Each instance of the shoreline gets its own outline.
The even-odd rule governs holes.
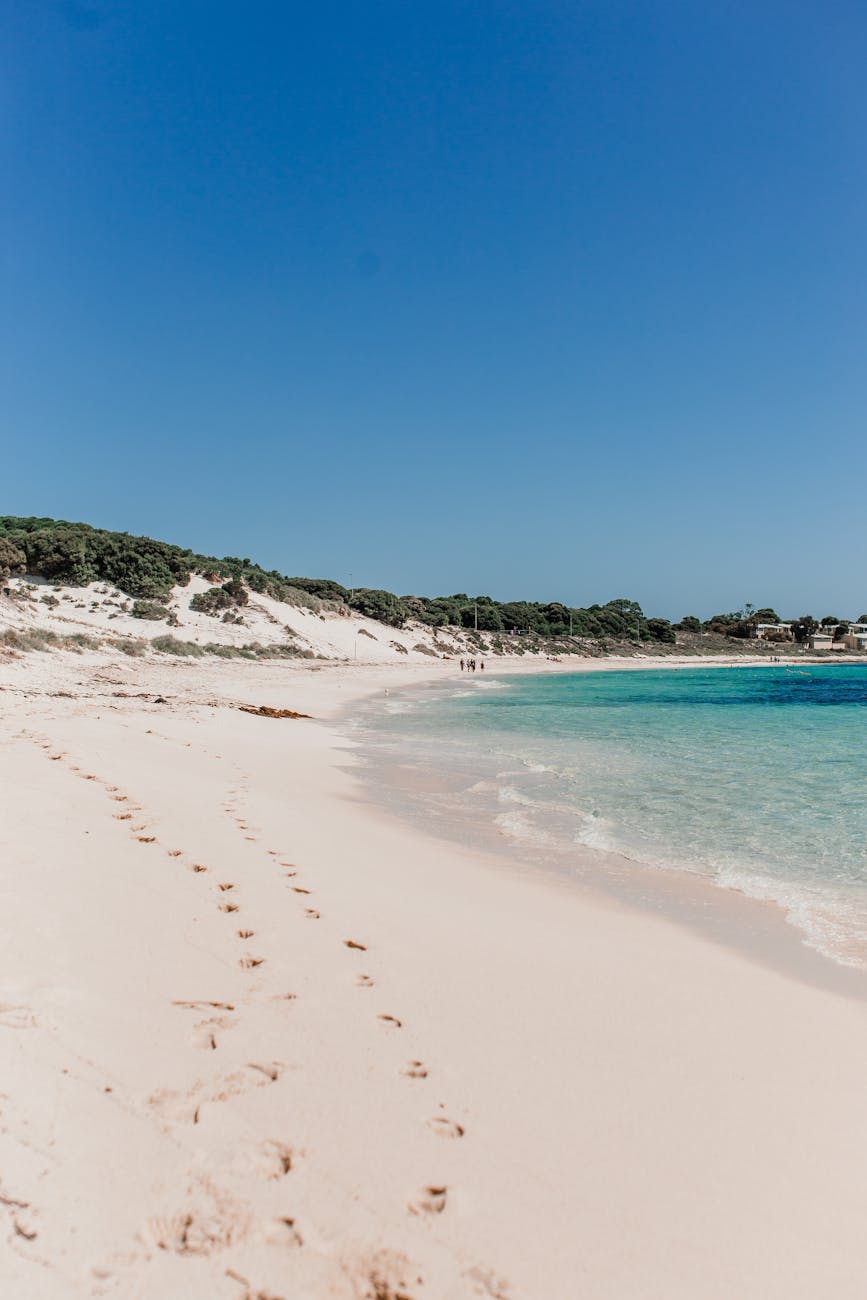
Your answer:
[[[837,1297],[861,1295],[860,1209],[867,1195],[867,1131],[863,1128],[864,1018],[861,1002],[783,973],[672,920],[511,866],[469,845],[446,845],[382,813],[364,793],[353,739],[340,730],[339,714],[366,697],[442,671],[431,665],[370,667],[167,664],[67,658],[2,673],[0,780],[14,794],[0,828],[6,954],[0,986],[0,1054],[6,1098],[0,1145],[0,1190],[6,1238],[0,1273],[12,1293],[61,1300],[119,1295],[126,1300],[328,1300],[406,1295],[413,1300],[572,1300],[577,1292],[608,1300]],[[240,702],[313,713],[313,720],[272,720],[240,712]]]
[[[537,872],[595,898],[612,899],[643,914],[659,914],[786,975],[862,1000],[867,998],[867,969],[825,951],[790,914],[789,906],[779,899],[758,897],[739,887],[694,871],[645,862],[621,852],[583,845],[574,846],[571,865],[536,857],[531,862],[518,844],[511,843],[492,827],[473,825],[459,817],[461,824],[450,831],[427,822],[423,831],[449,847],[458,842],[471,843],[487,856],[503,858],[504,869],[532,874]],[[425,779],[394,761],[382,762],[354,735],[348,738],[361,750],[360,780],[365,796],[372,798],[383,815],[411,825],[412,809],[395,792],[402,784],[415,797],[425,798]],[[409,682],[392,690],[392,697],[429,688],[431,692],[447,689],[445,681]],[[482,682],[460,683],[469,689],[489,682],[534,674],[486,673]],[[333,723],[338,728],[353,720],[344,710]],[[587,671],[618,671],[620,667],[610,669],[588,665]],[[712,667],[742,666],[717,661]],[[657,660],[651,667],[661,669],[668,665]],[[428,770],[426,779],[436,781],[433,769]],[[786,667],[782,664],[755,664],[764,667]],[[639,665],[631,664],[626,671],[639,671]],[[694,663],[671,667],[700,667]]]

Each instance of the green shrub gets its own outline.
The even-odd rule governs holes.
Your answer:
[[[25,572],[26,556],[24,551],[6,537],[0,536],[0,579],[8,577],[15,573]]]
[[[77,633],[67,636],[61,636],[50,630],[38,628],[31,628],[23,631],[8,629],[0,637],[0,642],[8,648],[23,651],[46,651],[50,649],[63,649],[79,651],[83,649],[98,649],[102,641],[82,633]]]
[[[133,618],[152,621],[159,621],[169,619],[171,612],[168,607],[157,602],[144,600],[135,600],[133,604],[131,613]]]
[[[363,616],[383,622],[391,626],[400,627],[407,621],[408,609],[399,598],[392,593],[379,589],[370,589],[363,588],[352,591],[348,604]]]
[[[179,640],[170,635],[163,635],[153,639],[150,643],[152,648],[161,653],[184,657],[202,657],[205,652],[201,646],[195,643]]]
[[[190,602],[190,609],[197,612],[202,612],[212,616],[217,616],[225,610],[231,610],[247,604],[249,599],[247,590],[239,579],[233,579],[221,586],[213,586],[206,591],[193,596]]]

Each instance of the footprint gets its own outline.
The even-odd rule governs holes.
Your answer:
[[[168,850],[168,856],[174,858],[182,855],[183,850]]]
[[[23,1238],[28,1241],[34,1240],[37,1236],[37,1231],[21,1221],[19,1217],[13,1215],[12,1224],[15,1234]]]
[[[181,1255],[207,1255],[227,1247],[232,1243],[234,1233],[231,1218],[227,1215],[224,1221],[219,1215],[208,1215],[196,1216],[188,1211],[169,1217],[152,1219],[148,1225],[150,1235],[158,1249]]]
[[[290,1147],[276,1140],[270,1140],[265,1142],[261,1150],[261,1163],[266,1177],[271,1180],[276,1180],[285,1176],[291,1171],[293,1163],[293,1153]]]
[[[227,1002],[208,1000],[174,1000],[171,1004],[182,1008],[196,1010],[202,1008],[212,1008],[233,1011],[235,1010],[235,1005]]]
[[[414,1060],[410,1060],[400,1070],[401,1075],[411,1078],[428,1078],[428,1068],[420,1061]]]
[[[253,937],[255,932],[251,930],[247,929],[242,929],[237,931],[237,935],[240,939],[245,940]]]
[[[265,959],[261,957],[255,957],[247,955],[239,960],[239,964],[242,969],[253,969],[258,967],[264,963]]]
[[[0,1027],[10,1028],[18,1030],[36,1027],[37,1021],[32,1012],[25,1006],[9,1004],[0,1004]]]
[[[374,982],[372,978],[365,974],[359,974],[356,978],[355,982],[356,986],[360,987],[369,988],[374,987]]]
[[[264,1228],[263,1239],[266,1244],[302,1246],[304,1241],[295,1226],[295,1219],[285,1216],[273,1221],[270,1227]],[[284,1297],[268,1291],[250,1291],[239,1300],[284,1300]]]
[[[236,887],[234,883],[228,882],[220,883],[219,882],[218,887],[221,892],[227,892],[232,890]]]
[[[246,1068],[261,1073],[269,1082],[276,1082],[280,1077],[283,1068],[282,1063],[274,1061],[269,1064],[253,1063],[255,1062],[248,1063]]]
[[[492,1273],[478,1268],[471,1268],[466,1275],[467,1279],[473,1283],[473,1294],[488,1297],[488,1300],[510,1300],[509,1291],[509,1284],[503,1279],[498,1277]]]
[[[309,895],[312,891],[306,888],[298,886],[292,886],[292,891],[300,894]]]
[[[138,842],[148,844],[156,842],[156,836],[144,836],[140,835],[137,836]]]
[[[165,1122],[189,1124],[198,1124],[199,1120],[200,1099],[193,1095],[189,1095],[174,1091],[161,1089],[147,1096],[147,1102],[159,1115]]]
[[[114,814],[113,816],[115,820],[124,821],[128,821],[132,819],[132,813],[126,813],[118,814]]]
[[[215,1017],[198,1023],[193,1029],[192,1042],[196,1047],[208,1050],[216,1050],[217,1046],[216,1030],[227,1026],[229,1022],[222,1018]]]
[[[366,945],[350,939],[351,940],[344,940],[344,944],[347,948],[362,951],[367,951]]]
[[[313,908],[306,908],[305,911],[305,916],[310,919],[319,919],[320,915],[319,911]]]
[[[432,1131],[441,1136],[449,1138],[458,1138],[463,1136],[465,1131],[462,1125],[450,1120],[444,1116],[435,1116],[427,1121],[427,1125]]]
[[[379,1014],[376,1018],[391,1027],[398,1028],[402,1027],[402,1023],[401,1020],[393,1016],[386,1014]]]
[[[443,1186],[427,1186],[422,1188],[408,1205],[408,1209],[411,1214],[429,1213],[434,1214],[442,1213],[445,1208],[447,1196],[447,1188]]]
[[[200,873],[207,871],[207,867],[201,864],[192,864],[191,869],[193,872]]]
[[[219,905],[219,910],[224,913],[234,913],[239,910],[239,906],[236,904],[226,902]]]

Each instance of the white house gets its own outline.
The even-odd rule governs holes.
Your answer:
[[[867,624],[857,623],[846,623],[819,628],[808,640],[810,650],[827,650],[838,651],[853,650],[857,652],[867,653]],[[846,631],[840,636],[835,639],[837,632],[845,627]]]
[[[847,649],[863,652],[867,652],[867,624],[858,623],[856,624],[849,624],[847,633],[842,637],[842,641]]]
[[[770,639],[775,640],[779,639],[792,640],[793,636],[791,623],[757,623],[754,627],[753,636],[758,639]]]

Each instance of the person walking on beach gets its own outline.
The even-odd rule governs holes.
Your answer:
[[[481,671],[484,671],[485,665],[484,666],[484,661],[480,661],[479,667]]]
[[[465,662],[463,658],[461,658],[460,661],[460,669],[462,673],[465,669]]]

